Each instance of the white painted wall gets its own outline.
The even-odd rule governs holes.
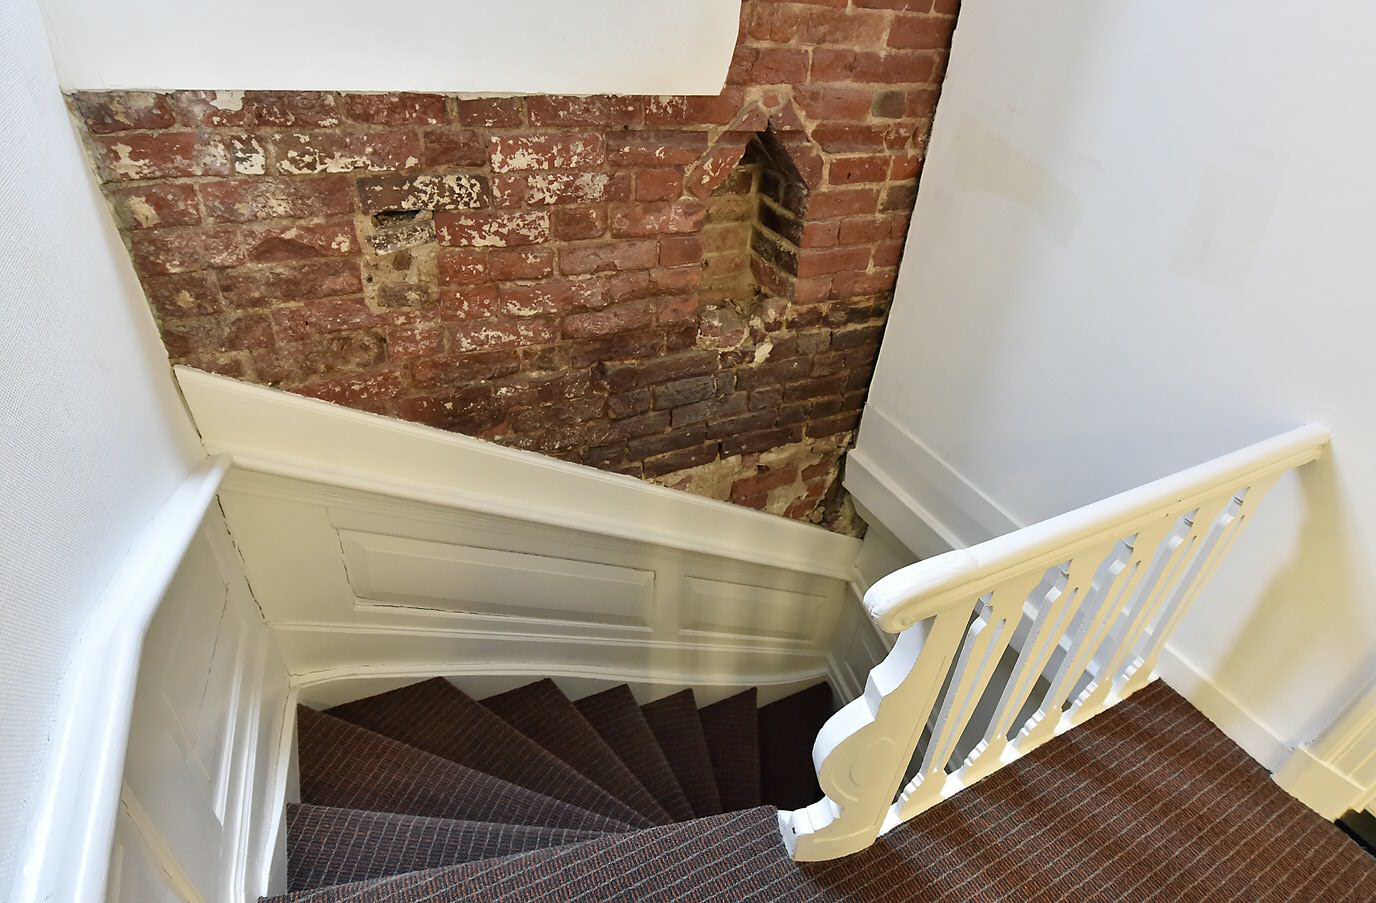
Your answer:
[[[1333,454],[1278,487],[1173,644],[1183,666],[1175,675],[1217,711],[1252,719],[1249,748],[1273,766],[1286,748],[1313,736],[1360,690],[1376,667],[1376,296],[1376,165],[1376,6],[1350,0],[1297,9],[1278,2],[1183,2],[966,0],[962,10],[894,308],[858,445],[872,490],[886,479],[908,491],[910,505],[950,540],[969,542],[1062,512],[1313,420],[1334,430]],[[889,525],[915,545],[932,539],[899,515]]]
[[[109,214],[94,184],[60,95],[35,1],[0,3],[0,220],[6,224],[0,259],[0,564],[0,660],[5,666],[0,701],[0,890],[10,888],[41,772],[62,678],[75,636],[140,531],[204,454],[171,382],[165,354]]]
[[[740,0],[393,0],[382,4],[369,0],[238,0],[234,4],[188,3],[183,0],[44,0],[63,89],[139,88],[146,89],[212,88],[594,94],[717,94],[724,81],[737,36]]]

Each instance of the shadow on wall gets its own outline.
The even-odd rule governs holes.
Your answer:
[[[1364,690],[1369,674],[1376,673],[1376,652],[1369,652],[1365,660],[1343,670],[1359,676],[1338,692],[1321,699],[1306,690],[1313,678],[1283,654],[1271,657],[1255,655],[1257,649],[1281,650],[1311,647],[1333,636],[1345,636],[1366,631],[1362,591],[1353,578],[1358,569],[1350,543],[1354,528],[1346,514],[1339,480],[1337,454],[1333,450],[1297,473],[1296,488],[1304,520],[1290,526],[1292,554],[1276,570],[1212,670],[1222,686],[1250,687],[1249,696],[1291,707],[1294,736],[1281,736],[1290,744],[1305,742],[1321,734],[1341,711]],[[1263,520],[1281,507],[1281,498],[1269,498],[1258,509]],[[1273,712],[1256,712],[1264,723],[1274,723]],[[1216,597],[1213,608],[1233,601]]]

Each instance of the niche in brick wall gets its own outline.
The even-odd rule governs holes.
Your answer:
[[[745,324],[767,315],[766,307],[770,298],[785,302],[793,297],[809,186],[776,129],[772,125],[747,139],[738,162],[706,197],[707,213],[702,235],[706,260],[698,294],[703,304]]]

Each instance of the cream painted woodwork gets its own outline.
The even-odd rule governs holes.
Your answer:
[[[812,752],[825,798],[807,808],[779,814],[783,838],[796,860],[824,860],[858,852],[884,833],[1127,697],[1152,679],[1166,641],[1266,494],[1282,473],[1316,459],[1330,440],[1327,429],[1306,426],[1149,484],[997,538],[910,565],[876,582],[865,595],[865,607],[876,625],[898,638],[889,656],[871,671],[863,694],[827,721]],[[995,679],[1016,634],[1021,634],[1012,673]],[[967,754],[955,755],[960,739],[973,727],[983,737]],[[987,694],[996,704],[980,706]]]
[[[541,456],[178,367],[177,375],[208,449],[234,458],[219,497],[257,599],[306,702],[342,702],[341,692],[364,695],[407,679],[444,674],[465,687],[501,675],[540,675],[589,682],[614,679],[641,688],[694,686],[708,700],[733,688],[791,686],[834,673],[833,647],[861,542],[812,526]]]

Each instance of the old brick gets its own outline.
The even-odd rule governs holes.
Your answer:
[[[171,226],[195,225],[201,222],[201,214],[194,187],[184,182],[148,185],[132,184],[119,186],[111,190],[111,200],[121,223],[125,228],[135,230]]]
[[[552,275],[554,269],[555,253],[552,249],[538,248],[517,248],[515,249],[487,249],[476,253],[485,257],[487,272],[493,280],[498,281],[543,279]]]
[[[702,227],[706,211],[700,203],[684,202],[652,203],[614,206],[611,211],[611,230],[614,237],[629,237],[694,232]]]
[[[675,200],[681,195],[683,188],[683,175],[680,169],[667,167],[639,169],[635,173],[635,199],[642,201]]]
[[[889,84],[918,84],[933,82],[936,70],[936,57],[928,52],[881,52],[846,49],[816,48],[812,56],[811,73],[813,81]]]
[[[538,376],[523,375],[505,381],[495,386],[496,398],[513,407],[527,407],[562,403],[590,396],[592,385],[591,372],[585,368],[561,373]]]
[[[490,164],[494,172],[554,169],[582,169],[601,165],[605,156],[601,136],[594,134],[545,134],[541,135],[515,135],[493,136],[489,144]]]
[[[428,325],[403,327],[389,330],[386,334],[388,356],[389,360],[404,360],[433,357],[444,353],[445,347],[445,328],[439,324],[426,324]]]
[[[534,205],[584,204],[606,200],[613,195],[624,196],[627,190],[628,176],[617,176],[600,172],[584,172],[580,173],[537,173],[525,177],[524,202]]]
[[[628,441],[628,457],[633,458],[644,458],[689,447],[702,445],[706,439],[705,430],[700,427],[684,427],[662,435],[645,436]]]
[[[380,125],[436,125],[447,121],[446,99],[441,95],[409,93],[349,94],[345,99],[345,110],[350,119],[356,122]]]
[[[141,280],[150,304],[161,318],[180,318],[204,316],[220,312],[225,305],[213,277],[207,273],[186,273],[169,276],[143,276]]]
[[[870,248],[820,248],[801,252],[798,259],[797,272],[800,277],[806,277],[867,269],[870,259]]]
[[[390,408],[389,402],[400,393],[402,386],[399,374],[394,370],[379,370],[366,373],[351,374],[317,382],[294,386],[289,390],[296,394],[314,398],[332,403],[385,414]]]
[[[744,434],[737,434],[722,438],[722,454],[726,456],[759,452],[800,441],[803,437],[803,426],[799,424]]]
[[[641,119],[643,103],[639,97],[620,95],[574,96],[548,95],[536,95],[527,99],[529,123],[532,127],[555,126],[598,126],[627,127],[637,125]]]
[[[340,259],[315,261],[283,266],[252,267],[221,272],[218,277],[219,287],[227,304],[237,308],[259,308],[320,298],[361,293],[363,287],[358,264],[355,260]]]
[[[279,173],[289,175],[349,172],[359,170],[374,172],[398,170],[417,165],[421,153],[417,134],[413,131],[387,130],[383,131],[347,132],[285,133],[273,136],[269,141],[273,145]]]
[[[135,233],[132,237],[132,253],[136,267],[142,275],[163,275],[236,266],[246,260],[246,249],[237,232],[230,230],[179,229],[175,230],[153,230]]]
[[[467,321],[451,324],[449,330],[451,347],[457,352],[463,352],[544,343],[554,340],[559,332],[554,321],[542,318],[491,318],[482,320]]]
[[[747,174],[735,168],[742,158],[747,146],[746,141],[738,139],[732,140],[725,140],[712,148],[699,162],[694,165],[685,177],[685,182],[691,194],[700,200],[704,200],[714,191],[721,188],[728,192],[733,191],[734,186],[727,184],[733,173]]]
[[[195,128],[248,127],[256,124],[253,108],[245,108],[243,91],[177,91],[169,96],[169,102],[181,124]]]
[[[842,414],[831,417],[814,420],[808,423],[806,431],[807,436],[813,438],[827,437],[854,430],[859,424],[860,414],[856,412]]]
[[[800,85],[794,92],[795,101],[811,121],[835,120],[864,120],[869,115],[874,99],[874,91],[859,87],[829,84]]]
[[[559,271],[567,275],[577,275],[619,270],[649,269],[655,266],[658,258],[658,246],[654,240],[638,240],[634,241],[618,241],[565,247],[559,253]]]
[[[633,391],[611,395],[607,397],[609,417],[617,419],[644,413],[650,409],[651,394],[649,389],[639,389]]]
[[[481,177],[458,173],[446,174],[418,174],[365,177],[358,180],[358,194],[363,211],[370,214],[386,210],[403,210],[475,209],[486,205],[486,184]]]
[[[706,134],[700,131],[637,131],[614,133],[607,137],[606,150],[609,163],[622,166],[661,166],[690,164],[696,162],[707,149],[708,141]]]
[[[870,346],[877,347],[882,331],[882,326],[864,326],[833,331],[830,347],[836,350],[847,350]]]
[[[175,124],[175,117],[167,95],[142,91],[113,91],[109,92],[78,92],[73,95],[74,106],[91,133],[104,134],[129,130],[149,130],[170,128]]]
[[[659,410],[673,408],[699,402],[717,395],[717,384],[710,375],[679,380],[654,386],[653,391],[653,408]]]
[[[286,382],[298,382],[343,371],[366,370],[380,365],[386,357],[386,338],[374,332],[365,330],[356,332],[343,332],[319,336],[306,342],[255,351],[253,355],[254,364],[260,378],[270,384]]]
[[[355,209],[349,180],[341,175],[307,179],[260,179],[250,178],[202,183],[200,189],[207,216],[214,221],[242,223],[258,220],[348,215]]]
[[[498,293],[501,313],[507,316],[526,317],[553,314],[559,314],[586,309],[597,309],[604,306],[604,285],[594,280],[582,280],[566,282],[546,282],[534,285],[503,286]]]
[[[243,94],[242,103],[255,125],[275,127],[331,127],[339,124],[340,119],[337,100],[333,94],[320,92],[284,91],[248,91]]]
[[[735,119],[743,106],[745,94],[743,88],[729,84],[718,96],[687,96],[677,95],[646,98],[645,125],[651,128],[669,126],[700,125],[727,125]]]
[[[728,85],[791,85],[806,82],[809,59],[808,52],[802,49],[757,47],[746,45],[736,49],[727,77]]]
[[[351,330],[363,329],[377,324],[377,318],[360,297],[346,298],[331,298],[309,301],[297,307],[276,307],[270,313],[275,332],[280,341],[289,343],[303,341],[316,335]]]
[[[887,155],[864,155],[834,157],[828,165],[828,178],[832,186],[858,183],[883,182],[890,176],[891,158]]]
[[[434,128],[423,130],[422,162],[427,166],[454,166],[477,167],[485,166],[488,158],[488,148],[485,136],[480,132],[467,129]]]
[[[416,387],[424,391],[440,388],[461,386],[475,381],[492,379],[517,372],[520,366],[519,359],[514,351],[504,350],[500,351],[483,351],[443,356],[431,356],[416,360],[411,363],[412,380]]]
[[[653,304],[645,301],[633,301],[611,305],[601,310],[571,315],[565,318],[563,325],[564,335],[573,338],[592,337],[625,332],[649,325],[655,321],[656,309]]]
[[[265,227],[261,226],[244,228],[240,233],[246,262],[267,263],[323,257],[340,257],[357,255],[360,250],[353,220],[337,220],[320,223]]]
[[[703,241],[699,235],[683,235],[681,236],[665,236],[659,240],[659,264],[665,268],[702,263],[704,255]]]
[[[162,335],[169,354],[175,358],[193,354],[215,353],[227,350],[239,350],[269,348],[276,343],[269,317],[261,312],[248,312],[209,317],[165,320],[162,324]]]
[[[674,408],[671,413],[672,425],[678,427],[687,424],[720,420],[747,413],[748,407],[748,393],[738,392]]]
[[[493,284],[462,286],[446,286],[439,291],[439,312],[442,319],[448,321],[479,319],[495,316],[501,312],[501,304],[498,287]]]
[[[712,462],[719,457],[718,446],[714,443],[694,447],[686,448],[648,458],[643,462],[643,474],[648,477],[661,476]]]
[[[808,214],[810,218],[827,219],[835,217],[874,214],[878,209],[880,201],[880,189],[873,187],[831,189],[812,193],[808,201]]]
[[[487,128],[516,128],[524,125],[525,113],[522,98],[509,97],[507,98],[487,98],[461,99],[456,101],[456,110],[459,123],[465,126]]]
[[[894,20],[889,30],[888,45],[895,48],[913,50],[936,50],[948,47],[951,39],[951,32],[956,20],[947,16],[931,15],[899,15]]]
[[[231,171],[229,151],[223,139],[216,137],[203,139],[194,132],[162,132],[149,134],[120,134],[97,136],[92,140],[99,155],[98,161],[104,181],[118,181],[216,175],[228,175]]]
[[[894,119],[904,117],[907,107],[907,97],[903,91],[891,89],[876,92],[870,112],[874,117]]]
[[[731,497],[737,499],[766,492],[779,487],[790,485],[798,481],[799,473],[796,466],[787,466],[773,469],[765,469],[752,476],[737,480],[731,487]]]
[[[454,247],[514,247],[545,243],[550,237],[548,213],[542,212],[494,212],[462,213],[441,211],[436,214],[436,230],[439,242],[443,245]]]
[[[551,235],[555,240],[568,241],[601,237],[606,234],[608,226],[608,216],[605,206],[585,206],[583,207],[559,207],[550,211],[550,221]]]

